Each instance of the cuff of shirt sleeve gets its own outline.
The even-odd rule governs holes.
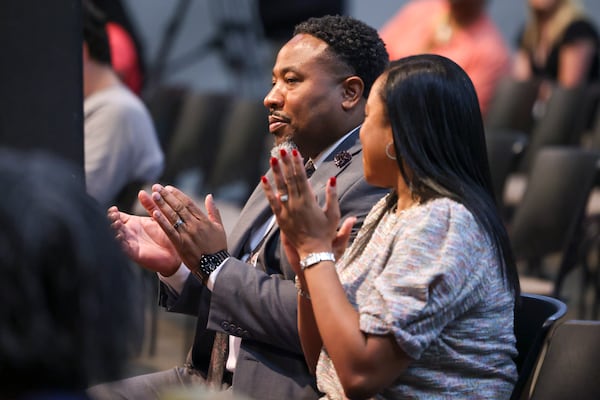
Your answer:
[[[172,275],[168,277],[163,276],[159,273],[157,273],[159,280],[166,284],[179,294],[182,292],[186,281],[190,273],[190,271],[185,264],[182,263],[177,271]]]
[[[224,264],[229,258],[229,257],[224,260],[221,263],[215,270],[211,272],[206,283],[206,287],[212,292],[215,283],[218,275]]]

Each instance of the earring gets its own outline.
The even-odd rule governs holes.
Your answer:
[[[386,146],[385,149],[385,153],[388,158],[392,160],[396,160],[397,159],[396,156],[392,156],[390,153],[389,149],[392,144],[393,146],[393,142],[389,142]]]

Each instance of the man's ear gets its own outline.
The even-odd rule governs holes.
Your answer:
[[[343,93],[343,99],[342,106],[344,110],[348,110],[356,106],[356,105],[362,98],[364,90],[364,83],[360,77],[356,76],[351,76],[342,81]]]

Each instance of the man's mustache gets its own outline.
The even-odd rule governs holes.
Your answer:
[[[275,119],[282,122],[290,122],[291,119],[287,116],[282,113],[276,111],[273,111],[269,112],[269,119]]]

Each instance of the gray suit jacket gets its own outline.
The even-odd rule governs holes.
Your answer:
[[[314,376],[309,374],[302,352],[297,327],[297,305],[296,291],[293,281],[295,275],[285,256],[280,244],[277,226],[271,229],[261,246],[256,269],[238,259],[244,254],[244,245],[255,225],[263,223],[272,214],[260,184],[252,194],[241,213],[238,222],[228,238],[229,250],[232,256],[221,268],[212,293],[206,289],[191,275],[179,297],[162,284],[161,291],[161,302],[170,311],[190,313],[199,316],[192,356],[194,367],[206,372],[214,331],[220,331],[243,338],[233,381],[234,391],[259,399],[315,399],[319,397]],[[357,216],[361,225],[370,208],[388,191],[367,185],[363,175],[362,152],[357,129],[341,143],[321,165],[310,179],[320,204],[324,204],[326,183],[330,176],[336,176],[342,219],[351,216]],[[350,161],[338,167],[334,161],[334,156],[343,150],[353,156]]]

